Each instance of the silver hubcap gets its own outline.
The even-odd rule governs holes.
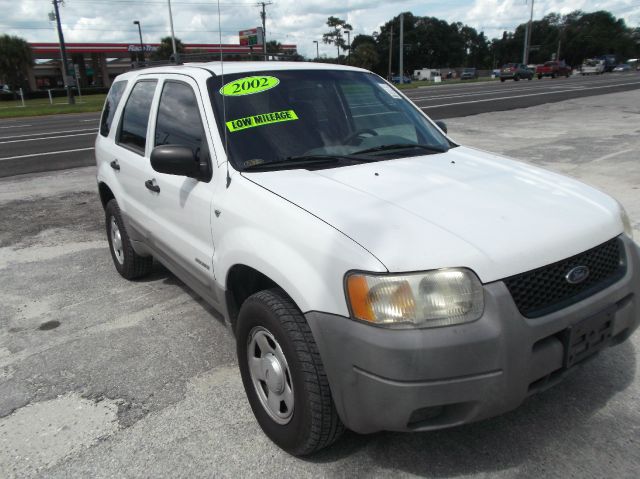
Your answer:
[[[291,376],[286,359],[280,346],[271,333],[263,327],[256,327],[251,332],[249,336],[247,356],[251,379],[262,406],[272,419],[279,424],[286,424],[291,420],[294,406],[294,396]]]
[[[124,262],[124,255],[121,234],[118,227],[115,217],[111,217],[110,227],[111,237],[111,242],[113,251],[118,263],[122,265]]]

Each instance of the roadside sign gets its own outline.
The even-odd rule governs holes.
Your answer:
[[[248,46],[261,45],[264,43],[264,36],[262,27],[258,27],[256,28],[239,31],[239,41],[240,45],[244,46]]]

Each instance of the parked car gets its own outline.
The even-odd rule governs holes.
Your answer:
[[[279,62],[230,62],[158,67],[128,72],[116,78],[106,99],[95,144],[98,192],[104,209],[108,245],[116,271],[129,280],[149,275],[156,259],[218,311],[236,336],[238,366],[250,405],[262,430],[282,449],[301,456],[332,444],[347,427],[361,434],[379,431],[424,431],[456,426],[513,410],[529,396],[561,380],[572,368],[601,350],[626,340],[640,323],[640,250],[634,242],[628,216],[617,201],[590,186],[534,166],[460,145],[446,135],[446,125],[434,121],[382,78],[365,70],[338,65]],[[213,346],[226,338],[204,338]]]
[[[403,83],[408,84],[412,82],[411,78],[405,75],[401,78],[403,78]],[[398,84],[400,83],[400,76],[398,75],[392,77],[392,82]]]
[[[518,81],[521,79],[525,79],[532,80],[533,76],[533,72],[527,68],[526,64],[514,63],[509,63],[504,65],[500,71],[500,77],[501,83],[508,79],[513,79],[514,81]]]
[[[475,68],[464,68],[461,74],[460,78],[461,80],[474,79],[478,79],[479,75],[477,69]]]
[[[621,65],[617,65],[613,70],[613,72],[627,72],[631,71],[631,69],[630,65],[626,64],[619,64]]]
[[[618,61],[616,55],[610,54],[606,54],[608,55],[603,55],[596,58],[603,60],[605,65],[605,72],[612,72],[614,68],[618,65]]]
[[[605,73],[605,64],[604,60],[600,59],[588,59],[583,62],[581,69],[581,75],[600,74]]]
[[[562,76],[569,77],[572,71],[570,66],[563,61],[548,61],[543,64],[536,67],[536,74],[539,80],[545,77],[549,77],[554,78]]]

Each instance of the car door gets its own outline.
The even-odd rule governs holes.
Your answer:
[[[150,113],[158,83],[157,79],[139,79],[133,86],[126,100],[117,130],[111,165],[117,169],[122,192],[121,207],[128,225],[132,229],[131,233],[135,239],[147,240],[149,236],[150,214],[150,208],[157,193],[147,181],[151,176],[151,170],[149,162],[149,149],[147,145]]]
[[[152,216],[151,236],[154,247],[164,255],[164,259],[208,288],[213,280],[213,244],[211,228],[212,199],[215,186],[211,178],[212,168],[216,163],[212,158],[212,144],[209,131],[203,120],[203,101],[196,81],[185,75],[165,75],[159,90],[159,98],[152,117],[153,133],[150,143],[152,147],[167,145],[177,145],[189,147],[201,162],[207,162],[208,176],[198,179],[161,173],[153,171],[148,179],[159,188],[152,205],[154,212]]]

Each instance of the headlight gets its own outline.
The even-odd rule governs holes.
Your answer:
[[[415,273],[396,275],[373,275],[362,273],[350,273],[346,279],[347,298],[353,317],[376,325],[400,328],[449,326],[474,321],[482,315],[484,308],[484,299],[483,288],[477,276],[470,270],[459,268],[451,268]]]
[[[630,219],[626,211],[622,205],[622,204],[618,203],[619,207],[620,214],[621,220],[623,224],[625,234],[630,238],[633,240],[633,230]]]

